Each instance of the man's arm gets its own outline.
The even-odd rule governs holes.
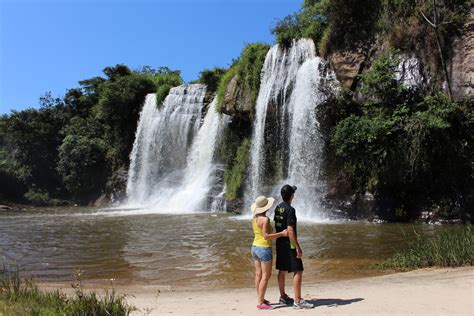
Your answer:
[[[297,240],[297,239],[293,225],[288,225],[288,236],[293,244],[296,248],[297,254],[297,258],[301,258],[303,255],[302,249],[301,248]]]

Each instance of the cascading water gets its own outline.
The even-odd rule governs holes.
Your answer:
[[[206,89],[205,85],[193,84],[172,88],[160,109],[156,108],[156,97],[153,93],[147,96],[141,115],[132,152],[127,187],[128,206],[144,208],[171,213],[200,211],[209,209],[214,201],[208,196],[211,190],[218,184],[216,172],[219,166],[213,162],[215,147],[225,123],[216,111],[215,100],[210,104],[201,126],[201,119]]]
[[[316,54],[314,43],[308,39],[302,39],[294,42],[289,49],[282,49],[277,45],[273,46],[268,53],[262,71],[262,79],[256,105],[256,112],[251,150],[251,167],[246,196],[247,204],[260,194],[271,194],[278,198],[280,187],[285,183],[290,183],[298,186],[298,193],[294,203],[301,217],[308,219],[321,219],[320,197],[324,189],[324,183],[321,179],[320,172],[323,145],[316,115],[316,107],[325,100],[324,94],[319,90],[322,85],[331,85],[335,80],[335,76],[326,71],[324,62]]]

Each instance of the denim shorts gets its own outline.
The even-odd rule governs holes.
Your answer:
[[[270,247],[262,247],[254,246],[252,245],[251,249],[251,253],[254,260],[260,262],[267,262],[272,261],[272,248]]]

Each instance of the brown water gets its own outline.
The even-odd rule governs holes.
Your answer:
[[[84,269],[84,280],[90,282],[108,282],[113,278],[115,284],[154,285],[191,288],[206,287],[251,287],[253,283],[253,263],[250,256],[250,246],[253,238],[250,221],[236,218],[228,214],[204,214],[170,215],[124,211],[102,211],[90,208],[58,208],[0,213],[0,257],[8,265],[18,265],[24,276],[31,276],[40,281],[69,282],[75,269]],[[326,223],[299,223],[299,239],[304,251],[305,277],[306,282],[376,275],[382,273],[370,266],[391,254],[413,236],[414,229],[428,233],[444,228],[426,225],[375,224],[363,222],[330,222]]]

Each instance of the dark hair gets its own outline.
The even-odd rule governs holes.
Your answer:
[[[286,202],[288,202],[291,198],[295,192],[296,190],[296,186],[284,185],[281,189],[281,193],[282,199]]]

